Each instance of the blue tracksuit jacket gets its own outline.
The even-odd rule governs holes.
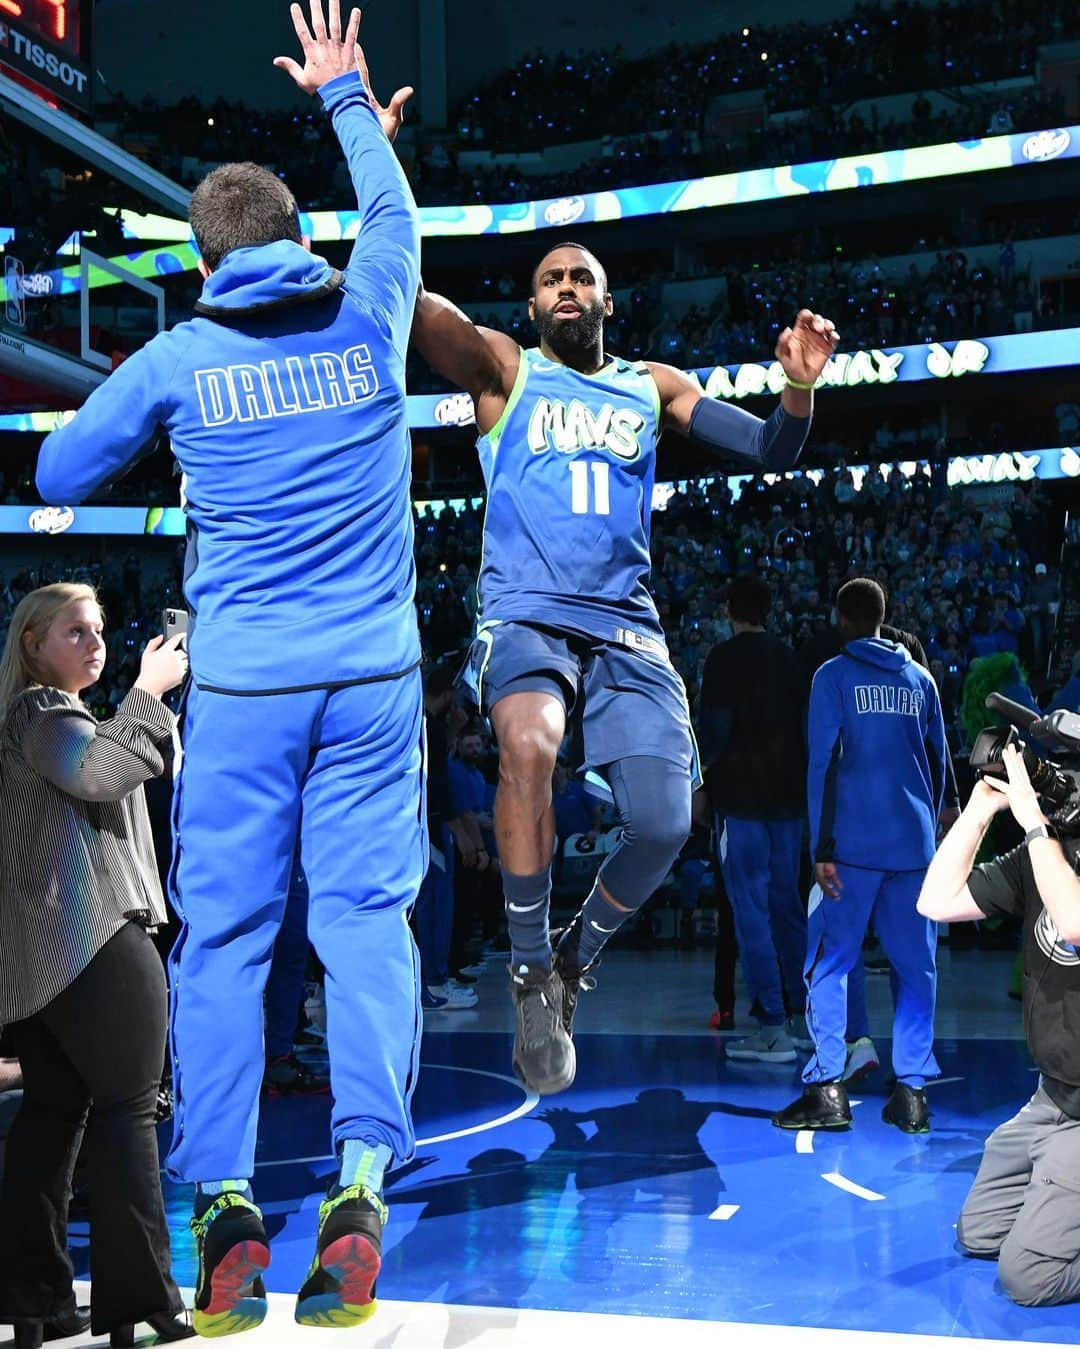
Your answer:
[[[410,451],[403,371],[419,275],[419,220],[411,192],[357,74],[335,78],[320,91],[347,158],[361,213],[359,237],[344,275],[293,241],[235,249],[207,281],[193,319],[159,335],[119,367],[92,395],[71,423],[51,434],[40,449],[37,487],[48,504],[79,503],[128,469],[163,427],[184,473],[189,545],[184,592],[193,618],[190,645],[193,678],[200,687],[230,692],[268,692],[352,682],[401,673],[420,659],[414,607],[413,533],[409,497]]]
[[[945,732],[939,697],[933,678],[912,660],[905,647],[876,637],[848,642],[842,654],[822,665],[815,675],[810,696],[808,793],[814,861],[831,861],[882,872],[920,870],[927,866],[935,851],[936,826],[941,807],[945,766]]]

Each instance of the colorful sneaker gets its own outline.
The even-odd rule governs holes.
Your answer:
[[[353,1185],[320,1204],[316,1255],[297,1299],[294,1319],[300,1324],[323,1328],[342,1328],[357,1325],[369,1319],[376,1311],[375,1285],[381,1266],[382,1233],[389,1211],[376,1193],[363,1185]]]
[[[716,1031],[728,1031],[736,1028],[736,1024],[734,1011],[717,1009],[711,1016],[708,1024],[710,1029]]]
[[[880,1063],[873,1041],[868,1037],[860,1037],[848,1046],[846,1066],[841,1079],[846,1082],[858,1081],[879,1069]]]
[[[515,1037],[513,1051],[513,1066],[516,1075],[527,1087],[541,1095],[555,1094],[568,1088],[573,1082],[576,1072],[576,1052],[564,1023],[564,992],[562,980],[557,971],[523,964],[511,967],[511,985],[515,1016]]]
[[[266,1318],[268,1306],[262,1275],[270,1263],[270,1251],[261,1212],[254,1203],[238,1193],[228,1192],[217,1197],[201,1217],[192,1219],[190,1225],[196,1240],[198,1255],[198,1275],[192,1320],[196,1332],[203,1337],[219,1337],[254,1329]]]
[[[329,1094],[331,1087],[329,1078],[314,1073],[299,1060],[294,1052],[267,1062],[262,1085],[263,1092],[272,1097],[291,1095],[310,1096]]]

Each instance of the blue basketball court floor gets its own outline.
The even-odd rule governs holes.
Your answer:
[[[544,1344],[715,1346],[718,1332],[735,1346],[815,1346],[1073,1344],[1080,1340],[1080,1307],[1039,1310],[1016,1307],[1000,1292],[994,1265],[959,1255],[953,1228],[988,1133],[1031,1095],[1037,1080],[1021,1036],[1019,1007],[1006,998],[1007,957],[945,950],[938,1024],[942,1080],[932,1086],[933,1132],[909,1138],[881,1122],[889,1051],[887,979],[870,979],[872,1019],[884,1068],[855,1091],[854,1128],[842,1134],[785,1133],[770,1126],[769,1115],[798,1093],[797,1068],[735,1063],[724,1056],[725,1036],[709,1032],[711,957],[705,953],[612,954],[579,1014],[577,1083],[565,1095],[540,1101],[516,1083],[510,1067],[509,1004],[504,970],[491,967],[482,978],[477,1011],[428,1014],[415,1109],[421,1145],[414,1163],[392,1176],[379,1312],[369,1324],[348,1332],[314,1332],[292,1324],[292,1300],[310,1261],[318,1201],[330,1171],[326,1099],[264,1101],[256,1189],[273,1242],[271,1319],[244,1342],[285,1345],[319,1334],[381,1349],[511,1349]],[[188,1189],[169,1186],[177,1278],[186,1287],[194,1281]],[[85,1233],[74,1229],[83,1270]]]

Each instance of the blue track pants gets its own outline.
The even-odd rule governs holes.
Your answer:
[[[849,972],[861,958],[862,943],[870,918],[897,978],[893,1032],[893,1067],[898,1080],[916,1088],[940,1072],[933,1053],[937,924],[918,915],[916,904],[925,871],[878,872],[837,864],[843,889],[839,900],[828,899],[816,884],[811,891],[808,921],[808,951],[806,967],[807,1022],[817,1049],[802,1073],[806,1083],[841,1079],[845,1067]]]
[[[764,1025],[783,1026],[787,1014],[785,1002],[793,1014],[801,1011],[804,1002],[803,973],[807,948],[807,926],[799,889],[799,881],[803,828],[803,820],[757,820],[728,816],[718,820],[719,852],[725,886],[732,908],[741,962],[752,1002],[756,998],[762,1008],[761,1019]]]
[[[184,718],[184,753],[174,804],[176,833],[172,889],[183,927],[171,957],[173,1000],[174,1139],[167,1166],[174,1179],[189,1182],[252,1178],[264,1053],[263,994],[289,891],[296,839],[309,890],[308,933],[326,970],[327,1031],[333,1096],[333,1143],[355,1138],[388,1146],[398,1164],[411,1158],[416,1142],[409,1108],[417,1070],[420,1027],[417,953],[407,921],[428,862],[422,775],[421,677],[416,671],[397,680],[277,695],[237,696],[190,689]]]

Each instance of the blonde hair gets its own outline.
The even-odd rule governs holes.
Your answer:
[[[91,601],[101,608],[95,588],[86,584],[58,583],[37,588],[25,596],[17,605],[10,622],[0,664],[0,727],[5,722],[12,704],[19,693],[31,686],[49,682],[43,670],[39,668],[27,648],[26,638],[29,633],[38,643],[44,640],[59,613],[70,604],[79,601]]]

